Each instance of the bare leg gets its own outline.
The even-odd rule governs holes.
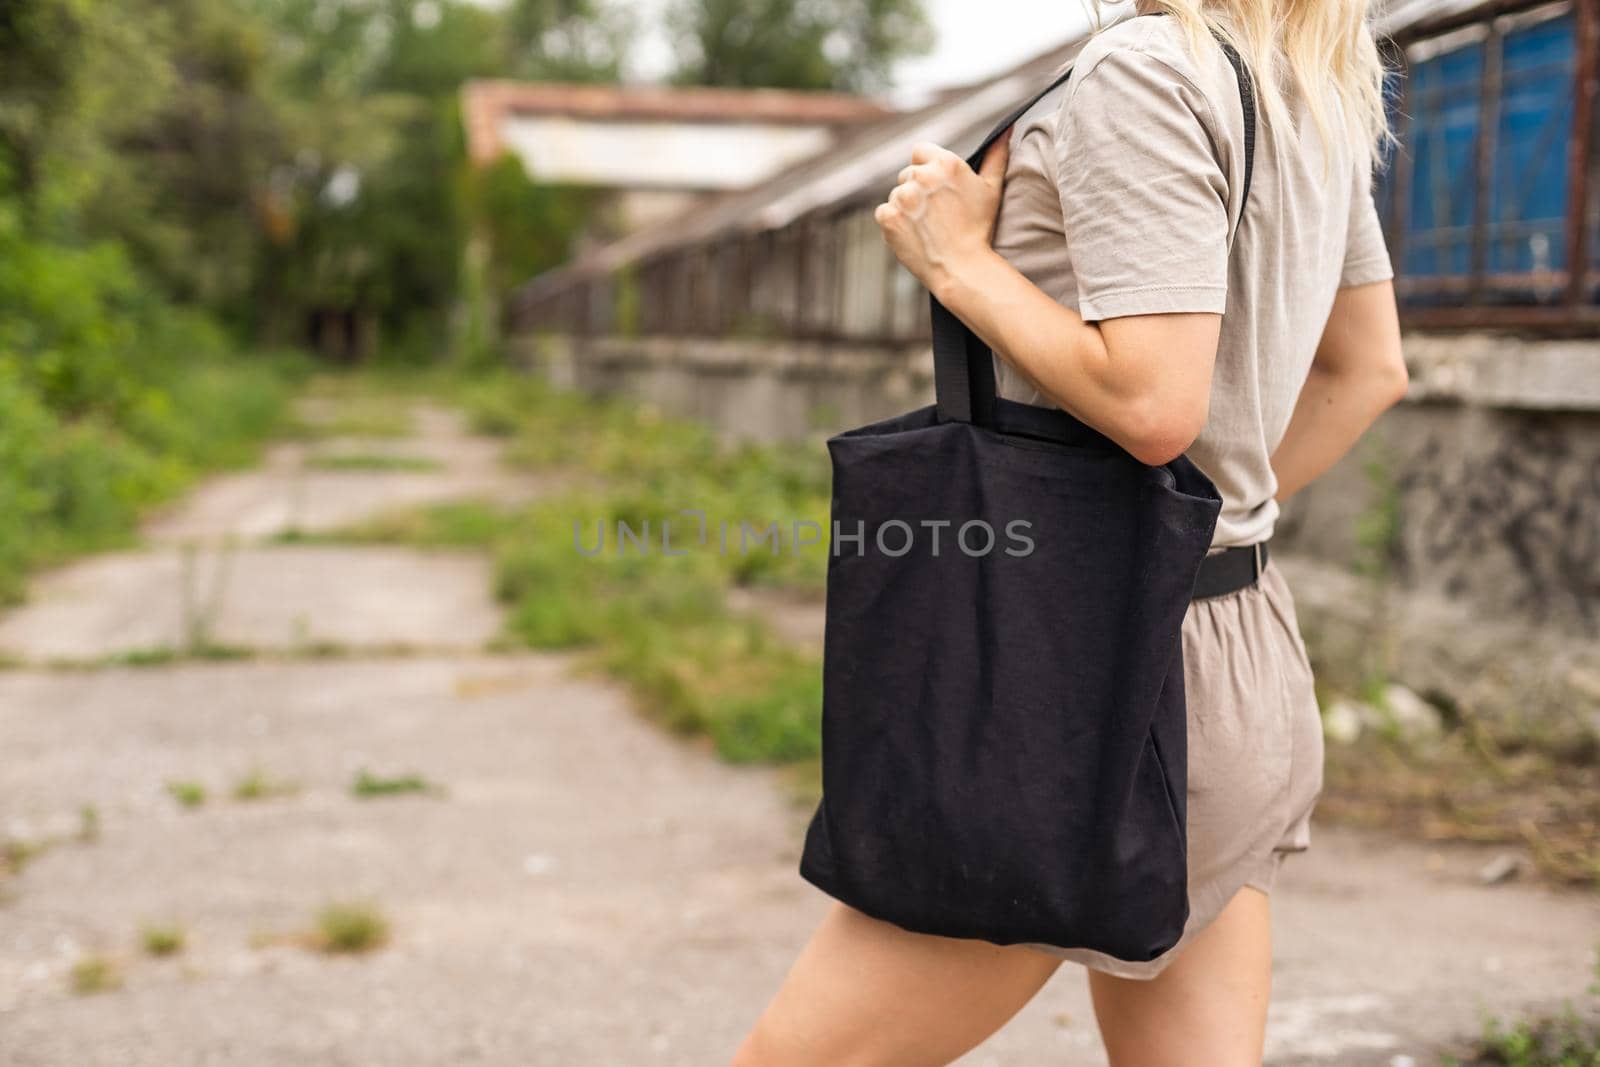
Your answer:
[[[1057,968],[1060,961],[1026,948],[1000,948],[986,943],[913,934],[838,904],[824,920],[733,1062],[740,1067],[943,1067],[982,1042],[1029,1002]]]
[[[1203,930],[1157,978],[1148,981],[1130,980],[1091,971],[1090,982],[1097,1017],[1112,1067],[1173,1067],[1199,1063],[1212,1067],[1261,1067],[1271,979],[1270,909],[1267,895],[1248,887],[1237,893],[1218,918]]]

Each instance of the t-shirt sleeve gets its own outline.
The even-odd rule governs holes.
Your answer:
[[[1228,183],[1212,137],[1209,105],[1198,89],[1184,76],[1159,59],[1135,50],[1119,49],[1102,56],[1066,95],[1056,120],[1056,168],[1070,262],[1077,282],[1080,314],[1089,322],[1129,315],[1183,312],[1223,312],[1226,306],[1229,228]]]
[[[1341,273],[1340,287],[1350,287],[1371,284],[1392,279],[1394,274],[1372,191],[1372,166],[1367,156],[1363,155],[1356,161],[1356,170],[1344,262]]]

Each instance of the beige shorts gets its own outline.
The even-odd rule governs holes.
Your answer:
[[[1179,944],[1152,962],[1128,963],[1095,952],[1035,946],[1044,952],[1122,977],[1147,979],[1156,977],[1197,933],[1215,919],[1237,892],[1246,885],[1270,893],[1283,857],[1310,846],[1309,820],[1322,785],[1324,748],[1320,717],[1311,671],[1289,588],[1271,561],[1256,584],[1238,592],[1192,603],[1182,626],[1188,724],[1187,830],[1190,916]]]

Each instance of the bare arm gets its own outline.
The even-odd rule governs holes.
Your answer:
[[[1008,141],[1003,136],[990,151],[976,174],[960,158],[934,144],[919,145],[897,188],[875,215],[897,257],[959,318],[1059,405],[1149,465],[1162,465],[1185,452],[1205,425],[1222,316],[1208,313],[1126,315],[1092,325],[1042,291],[995,252],[989,243],[1008,156]]]
[[[1405,396],[1407,378],[1392,282],[1386,281],[1339,290],[1309,374],[1285,434],[1271,460],[1279,485],[1277,497],[1281,502],[1307,486],[1344,456],[1381,414]]]
[[[1131,315],[1090,324],[1043,292],[994,252],[962,259],[941,276],[935,291],[941,302],[1058,405],[1113,440],[1142,462],[1160,466],[1185,453],[1206,424],[1222,316],[1205,313]]]

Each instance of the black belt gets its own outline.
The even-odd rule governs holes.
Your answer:
[[[1201,565],[1193,596],[1197,600],[1225,595],[1249,587],[1255,583],[1268,563],[1269,553],[1266,541],[1254,545],[1229,548],[1206,557]]]

